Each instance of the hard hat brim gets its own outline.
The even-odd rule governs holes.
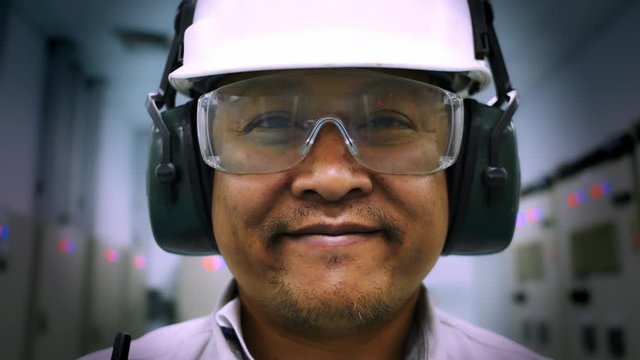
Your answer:
[[[276,34],[261,35],[226,42],[216,41],[198,42],[197,47],[185,44],[185,49],[197,49],[197,53],[190,54],[184,53],[193,60],[169,74],[170,83],[181,93],[188,94],[195,80],[205,77],[245,72],[258,71],[312,68],[393,68],[458,73],[468,77],[475,84],[477,89],[484,89],[491,82],[491,73],[485,61],[469,60],[470,56],[461,56],[452,52],[451,46],[443,47],[441,43],[424,41],[421,37],[408,37],[404,34],[383,32],[375,34],[359,31],[355,29],[343,28],[334,30],[287,32]],[[187,30],[190,36],[185,37],[185,42],[190,38],[201,39],[212,30],[208,21],[202,21],[195,24]]]

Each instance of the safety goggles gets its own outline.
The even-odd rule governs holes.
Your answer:
[[[272,173],[287,170],[301,162],[310,151],[324,127],[335,126],[350,153],[361,165],[375,172],[395,174],[427,174],[443,170],[454,163],[459,151],[463,130],[463,100],[456,94],[423,82],[373,71],[354,69],[316,70],[298,70],[273,73],[231,83],[199,97],[197,115],[199,144],[204,161],[215,169],[231,173]]]

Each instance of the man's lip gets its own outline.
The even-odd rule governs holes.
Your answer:
[[[345,223],[340,224],[315,224],[302,227],[291,231],[287,231],[284,235],[293,236],[293,237],[300,236],[318,235],[325,236],[340,236],[354,234],[371,234],[382,230],[382,228],[375,226],[361,224]]]

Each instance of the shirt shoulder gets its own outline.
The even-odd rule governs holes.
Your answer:
[[[148,333],[138,339],[131,342],[129,354],[129,359],[133,360],[158,359],[197,359],[202,358],[214,335],[215,323],[211,316],[207,316],[163,327]],[[99,360],[111,358],[112,349],[109,348],[89,354],[79,359],[81,360]]]
[[[454,317],[439,310],[435,310],[432,325],[436,328],[432,329],[435,339],[431,339],[433,359],[444,359],[510,360],[540,360],[546,358],[515,342],[502,336]]]

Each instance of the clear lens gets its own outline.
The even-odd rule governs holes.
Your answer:
[[[424,174],[442,170],[454,162],[459,149],[462,131],[462,100],[457,95],[426,83],[366,70],[347,69],[343,70],[314,70],[281,72],[232,83],[202,96],[198,104],[198,134],[203,157],[209,165],[219,170],[234,173],[273,173],[291,168],[303,159],[322,126],[331,125],[338,127],[350,151],[361,164],[372,170],[385,173]]]

